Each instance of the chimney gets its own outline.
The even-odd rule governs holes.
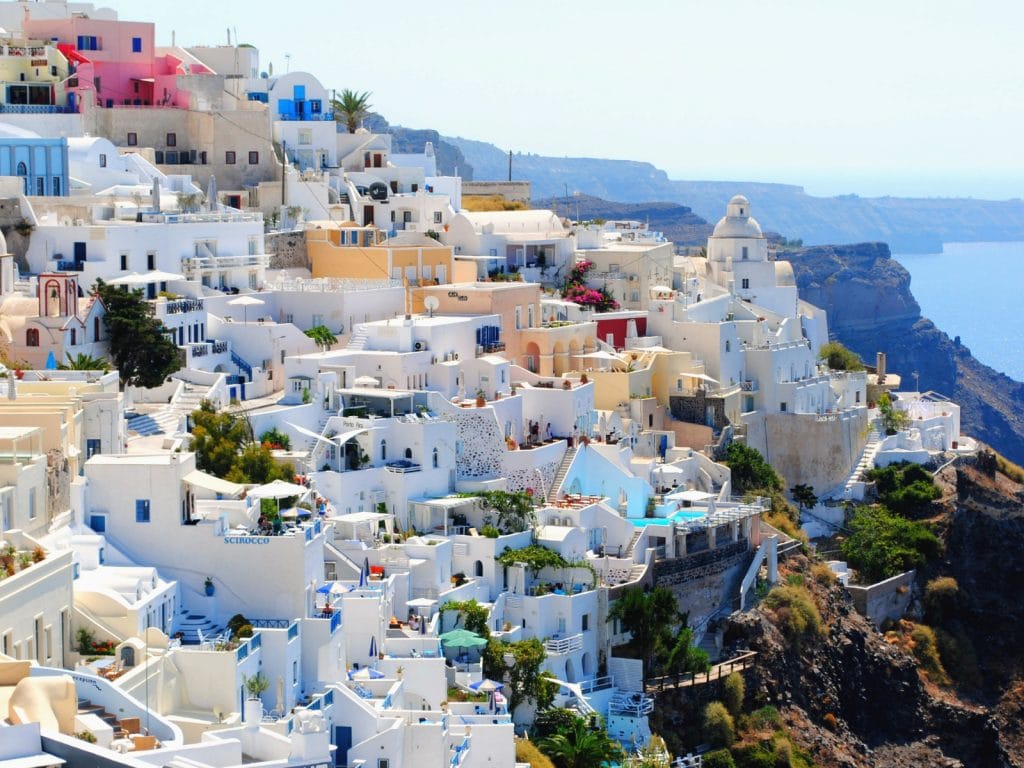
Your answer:
[[[886,354],[883,352],[876,352],[876,367],[877,381],[879,385],[884,384],[886,377]]]

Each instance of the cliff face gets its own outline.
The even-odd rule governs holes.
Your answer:
[[[1024,462],[1024,385],[975,360],[968,348],[951,339],[922,314],[910,291],[910,274],[892,258],[888,246],[882,242],[842,246],[818,246],[779,253],[793,263],[801,298],[827,310],[831,335],[872,363],[878,350],[887,353],[889,371],[901,374],[905,387],[914,387],[913,373],[917,371],[922,389],[940,392],[961,405],[962,431],[987,443],[1017,463]]]

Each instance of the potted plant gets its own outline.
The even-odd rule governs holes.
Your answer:
[[[582,373],[580,377],[580,383],[582,384],[586,384],[590,381],[586,373]]]
[[[205,580],[204,584],[204,588],[206,596],[213,596],[215,592],[215,587],[214,582],[212,577],[208,576]]]
[[[258,672],[255,676],[243,677],[244,685],[249,695],[249,700],[258,699],[270,687],[270,681],[262,672]]]
[[[476,407],[480,408],[486,406],[486,392],[482,389],[478,389],[476,393]]]

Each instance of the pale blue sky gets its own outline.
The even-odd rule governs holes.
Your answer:
[[[371,90],[373,106],[392,122],[493,142],[500,147],[543,154],[624,158],[651,161],[675,178],[782,181],[803,184],[816,193],[1024,196],[1024,82],[1021,59],[1024,2],[877,1],[639,0],[391,1],[386,3],[310,0],[282,3],[259,0],[175,0],[161,4],[117,0],[105,3],[126,17],[156,21],[158,43],[169,43],[172,28],[179,44],[223,44],[228,26],[261,50],[263,66],[283,72],[289,52],[291,69],[311,70],[327,87]]]

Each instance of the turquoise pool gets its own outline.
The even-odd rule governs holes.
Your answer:
[[[681,509],[674,512],[666,518],[629,518],[631,523],[636,527],[645,527],[649,525],[668,525],[675,522],[686,522],[700,519],[706,517],[706,512],[702,510]]]

